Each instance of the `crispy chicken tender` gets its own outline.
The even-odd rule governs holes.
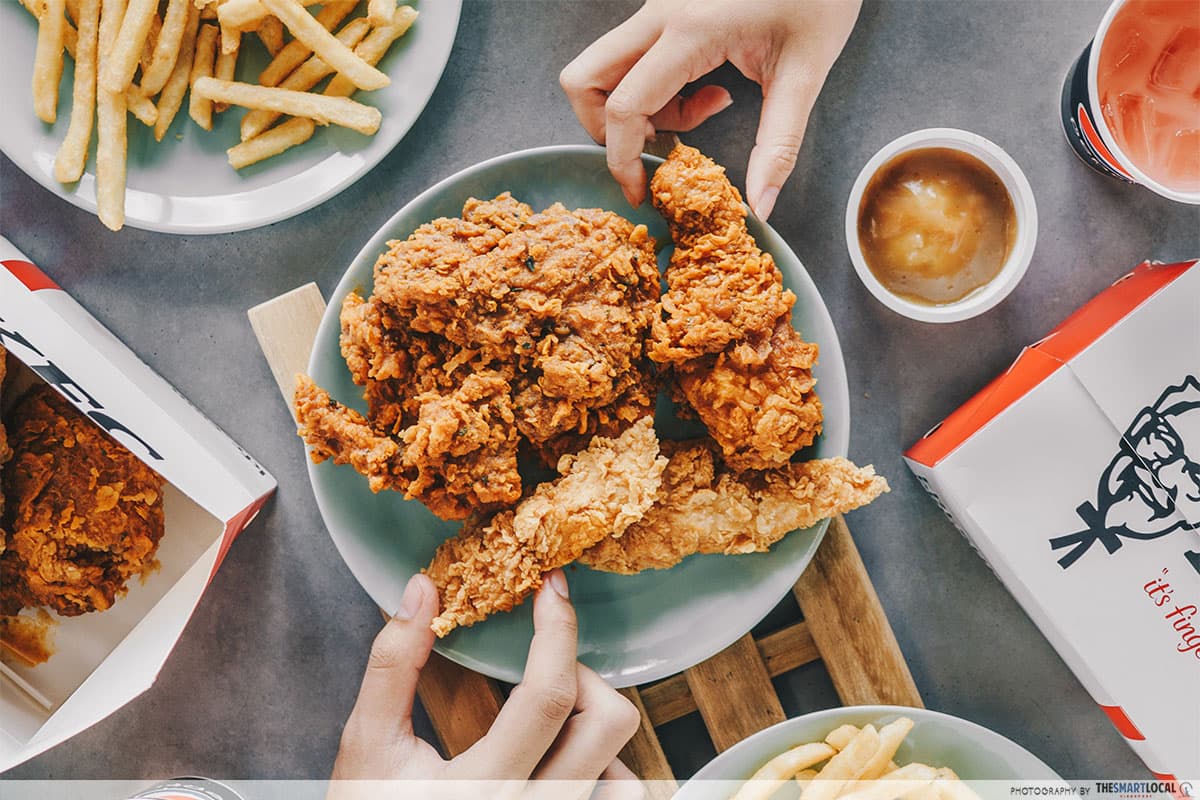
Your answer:
[[[673,397],[682,397],[709,429],[730,467],[736,470],[780,467],[821,432],[822,409],[811,373],[817,358],[817,346],[804,342],[791,326],[791,311],[796,296],[782,287],[782,276],[771,256],[760,249],[747,229],[740,195],[725,176],[724,169],[693,148],[680,144],[657,170],[651,182],[651,197],[656,207],[669,222],[676,247],[666,274],[668,289],[660,300],[661,314],[653,323],[649,356],[669,368],[674,378]]]
[[[803,341],[791,325],[790,314],[778,319],[770,338],[758,343],[748,341],[732,347],[715,357],[688,364],[676,369],[676,381],[681,393],[722,448],[724,461],[735,470],[762,470],[786,464],[798,450],[811,444],[822,429],[823,411],[811,371],[817,360],[817,345]]]
[[[297,376],[295,405],[300,434],[311,447],[311,456],[316,463],[332,458],[337,464],[348,464],[366,477],[372,491],[393,490],[403,492],[408,499],[418,499],[443,519],[465,519],[474,508],[492,509],[515,502],[521,496],[521,483],[517,468],[517,439],[507,381],[493,372],[469,375],[461,386],[446,396],[431,392],[421,396],[419,419],[395,438],[377,430],[359,412],[337,403],[306,376]]]
[[[23,605],[46,605],[67,617],[109,608],[126,590],[127,581],[151,568],[164,530],[162,479],[135,456],[75,410],[52,389],[43,385],[31,390],[21,398],[9,417],[13,457],[4,474],[4,492],[9,497],[11,526],[10,547],[5,559],[0,613],[13,614]]]
[[[458,535],[440,544],[426,572],[438,588],[441,612],[431,627],[440,638],[459,626],[469,626],[498,611],[510,611],[540,586],[545,573],[576,560],[585,550],[606,537],[619,537],[647,511],[654,502],[667,460],[659,455],[658,441],[649,418],[644,418],[615,439],[598,436],[580,454],[563,456],[559,464],[560,478],[540,485],[513,510],[501,512],[488,521],[476,516],[465,525]]]
[[[710,441],[662,443],[670,458],[653,507],[618,538],[605,538],[585,552],[578,561],[600,571],[630,574],[649,569],[668,569],[694,553],[737,554],[766,551],[789,532],[865,505],[889,489],[886,481],[869,466],[859,468],[844,458],[813,460],[759,472],[730,473],[721,463]]]

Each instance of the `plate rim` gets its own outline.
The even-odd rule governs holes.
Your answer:
[[[872,715],[876,717],[895,715],[910,717],[917,726],[924,720],[964,727],[991,738],[997,739],[1025,756],[1044,770],[1049,777],[1039,777],[1035,780],[1063,780],[1061,776],[1039,757],[1021,745],[1006,736],[983,725],[955,715],[933,709],[881,704],[870,704],[853,706],[841,706],[813,711],[784,720],[761,730],[741,740],[709,761],[680,787],[679,800],[684,800],[689,795],[685,788],[694,781],[737,780],[742,779],[722,777],[706,773],[716,770],[723,761],[732,759],[742,752],[752,750],[757,742],[767,739],[778,730],[809,723],[822,719],[829,719],[832,725],[831,730],[837,727],[839,719],[849,715]]]
[[[464,0],[431,0],[438,5],[450,8],[454,35],[448,39],[436,58],[436,79],[431,82],[429,91],[407,125],[387,135],[395,137],[374,160],[364,159],[363,166],[348,173],[343,179],[304,201],[283,211],[222,223],[161,222],[126,216],[123,226],[155,233],[185,236],[226,234],[254,230],[293,218],[313,209],[345,191],[373,170],[388,157],[408,134],[424,112],[440,84],[457,40]],[[0,151],[24,174],[47,191],[99,219],[96,202],[80,195],[78,191],[64,191],[59,183],[50,176],[33,167],[34,154],[22,151],[16,154],[1,146]],[[329,159],[342,151],[331,148],[324,158],[308,169],[292,177],[297,178],[321,167]],[[260,187],[254,191],[265,191],[277,186],[277,182]],[[206,195],[215,200],[223,195]]]
[[[387,240],[397,235],[392,232],[408,209],[442,192],[449,186],[505,162],[545,155],[604,155],[605,149],[597,144],[560,144],[531,147],[500,154],[463,168],[439,180],[407,201],[372,234],[346,267],[334,288],[314,338],[314,345],[307,367],[308,374],[312,374],[318,358],[317,343],[331,336],[331,327],[340,332],[340,298],[358,285],[350,276],[360,260],[376,261]],[[624,688],[660,680],[704,661],[736,642],[766,616],[783,598],[811,563],[827,532],[830,520],[825,518],[812,527],[813,541],[801,567],[781,594],[764,607],[745,630],[730,629],[729,635],[712,638],[712,647],[698,648],[705,653],[695,660],[665,659],[637,673],[619,672],[605,677],[616,688]],[[456,649],[437,639],[433,651],[457,664],[497,680],[513,684],[520,683],[522,675]],[[390,613],[374,592],[362,583],[346,558],[341,544],[331,528],[323,489],[318,488],[317,470],[324,465],[313,463],[305,448],[307,473],[326,531],[347,568],[363,590],[386,613]],[[800,267],[803,278],[812,283],[822,311],[828,319],[832,340],[820,343],[823,349],[832,347],[836,351],[848,389],[849,376],[845,372],[845,358],[828,307],[803,263],[779,233],[767,223],[759,221],[766,232],[791,252]],[[845,455],[849,448],[850,406],[846,402],[844,434],[830,444],[837,454]],[[643,153],[643,162],[649,166],[660,164],[666,159]]]

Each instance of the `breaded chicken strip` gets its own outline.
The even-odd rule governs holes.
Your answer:
[[[770,254],[761,251],[747,229],[741,197],[725,176],[724,169],[695,149],[679,143],[651,180],[651,200],[669,222],[676,247],[666,274],[668,288],[660,302],[662,314],[654,321],[648,353],[654,361],[669,366],[677,384],[673,396],[683,398],[708,428],[733,470],[762,469],[783,465],[821,432],[822,410],[811,373],[817,357],[817,346],[804,342],[790,324],[795,295],[783,288],[781,275]]]
[[[869,466],[859,468],[843,457],[796,463],[761,472],[729,473],[715,456],[710,441],[663,443],[664,450],[672,451],[654,506],[619,538],[605,538],[584,553],[579,562],[601,571],[630,574],[649,569],[668,569],[694,553],[721,553],[729,555],[764,551],[788,533],[871,502],[889,489],[886,481]]]
[[[441,612],[431,627],[440,638],[459,626],[469,626],[498,611],[510,611],[541,585],[543,574],[576,560],[585,550],[606,537],[619,537],[648,510],[654,501],[668,459],[660,457],[658,441],[649,418],[644,418],[615,439],[596,436],[583,452],[561,458],[558,479],[542,484],[513,510],[501,512],[488,521],[473,517],[458,534],[439,546],[426,572],[438,588]]]
[[[13,614],[23,605],[46,605],[66,617],[109,608],[125,591],[127,581],[154,566],[156,549],[164,531],[163,479],[46,385],[40,385],[22,396],[9,417],[13,457],[5,470],[3,491],[9,498],[12,529],[1,572],[0,613]]]
[[[403,492],[407,498],[420,500],[442,519],[465,519],[473,509],[492,509],[515,502],[521,496],[521,483],[517,468],[517,436],[507,381],[493,372],[470,375],[450,395],[422,394],[418,420],[394,438],[379,431],[358,412],[336,402],[306,376],[297,376],[295,405],[300,434],[311,447],[311,457],[317,464],[331,457],[337,464],[348,464],[367,478],[372,491],[393,490]]]
[[[778,320],[769,339],[757,343],[752,340],[731,347],[717,356],[688,363],[676,369],[676,380],[679,391],[722,448],[724,461],[734,470],[762,470],[786,464],[797,451],[811,444],[823,428],[823,411],[821,402],[814,390],[816,381],[811,372],[817,361],[818,346],[803,340],[792,326],[789,313]]]

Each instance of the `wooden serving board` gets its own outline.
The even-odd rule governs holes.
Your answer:
[[[718,752],[724,750],[752,734],[786,718],[771,678],[822,659],[844,705],[885,704],[922,707],[923,703],[845,521],[840,517],[834,518],[815,557],[793,589],[804,619],[755,640],[749,633],[710,659],[662,681],[620,691],[641,710],[642,726],[622,752],[622,761],[647,782],[650,797],[664,800],[674,793],[675,780],[655,728],[698,710]],[[422,673],[418,693],[446,754],[451,757],[466,750],[488,730],[505,699],[501,684],[434,654]],[[291,406],[296,374],[305,371],[325,303],[316,284],[308,284],[249,310],[250,321],[286,402]]]

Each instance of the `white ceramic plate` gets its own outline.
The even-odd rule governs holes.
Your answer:
[[[738,786],[774,756],[803,743],[819,741],[842,724],[882,726],[902,716],[908,717],[916,723],[896,754],[896,762],[902,765],[916,761],[936,767],[949,767],[965,781],[1060,781],[1060,777],[1039,759],[1012,741],[975,723],[935,711],[891,706],[860,706],[825,710],[790,719],[751,736],[718,756],[693,776],[673,800],[728,800]],[[790,787],[777,793],[779,798],[795,798],[798,793]],[[989,799],[993,792],[983,791]]]
[[[717,653],[747,631],[786,595],[812,557],[828,525],[824,521],[806,530],[793,532],[766,553],[728,557],[717,555],[693,556],[669,570],[649,571],[633,576],[607,574],[580,567],[568,567],[571,596],[579,615],[579,658],[616,686],[641,684],[673,674]],[[329,306],[315,339],[309,374],[335,398],[364,411],[361,388],[354,385],[339,348],[339,310],[346,293],[359,288],[368,293],[373,283],[373,266],[390,239],[408,237],[418,225],[441,216],[457,216],[468,197],[491,198],[506,190],[539,210],[558,200],[569,208],[596,207],[612,210],[637,223],[644,223],[656,239],[667,244],[658,255],[664,267],[672,251],[666,224],[649,203],[631,209],[606,167],[604,149],[589,145],[538,148],[505,155],[471,167],[437,184],[408,203],[366,244],[330,297]],[[351,571],[380,607],[394,613],[407,580],[430,561],[438,544],[456,533],[460,524],[439,520],[420,504],[392,491],[372,494],[366,481],[350,467],[326,462],[309,466],[316,498],[330,534]],[[798,295],[792,319],[805,338],[820,345],[820,362],[814,371],[825,410],[824,432],[804,454],[810,458],[846,456],[849,437],[849,404],[845,370],[833,323],[815,285],[794,253],[775,231],[753,218],[747,222],[759,245],[774,256],[787,286]],[[511,613],[495,615],[472,627],[457,630],[437,644],[438,652],[474,670],[515,684],[521,677],[532,632],[531,603],[524,603]],[[668,404],[661,401],[655,423],[661,437],[678,438],[700,435],[703,427],[675,419]],[[646,158],[648,172],[662,160]]]
[[[239,141],[238,129],[244,110],[235,107],[215,116],[213,131],[204,131],[188,118],[186,101],[162,142],[155,142],[152,131],[130,116],[125,224],[137,228],[178,234],[210,234],[249,229],[286,219],[318,205],[352,184],[385,157],[410,129],[433,93],[448,60],[458,26],[462,0],[416,0],[419,18],[382,61],[379,68],[395,78],[389,87],[373,92],[359,92],[354,98],[380,108],[384,123],[373,138],[334,126],[319,128],[309,142],[238,172],[228,165],[224,151]],[[69,125],[73,63],[67,56],[59,96],[58,121],[52,127],[41,122],[32,110],[31,87],[37,28],[34,18],[15,0],[0,0],[0,49],[6,62],[0,72],[0,104],[5,120],[0,127],[0,150],[39,183],[80,208],[96,212],[94,160],[95,135],[87,171],[77,184],[62,186],[53,176],[54,157]],[[256,36],[245,36],[236,78],[252,82],[270,58]]]

